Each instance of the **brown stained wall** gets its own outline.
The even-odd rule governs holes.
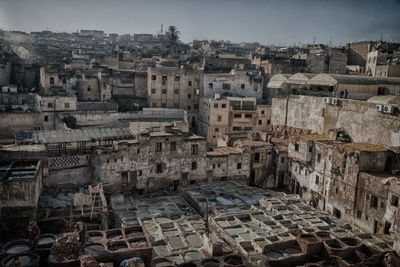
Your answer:
[[[383,233],[384,221],[384,216],[385,214],[388,196],[388,189],[389,185],[381,183],[381,177],[375,177],[366,173],[360,173],[359,180],[359,186],[357,192],[357,199],[355,215],[355,223],[363,229],[370,232],[374,232],[374,230],[377,230],[377,232]],[[378,197],[377,207],[372,206],[371,200],[373,196]],[[361,218],[357,218],[357,212],[361,212]],[[375,229],[375,224],[375,220],[377,223],[377,229]]]

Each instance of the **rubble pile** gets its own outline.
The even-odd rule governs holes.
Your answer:
[[[62,261],[62,260],[74,258],[78,255],[80,248],[79,238],[79,234],[74,232],[63,233],[58,239],[57,237],[56,241],[55,241],[51,250],[51,254],[59,260]]]

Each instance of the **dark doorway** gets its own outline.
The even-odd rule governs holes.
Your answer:
[[[284,183],[285,174],[281,172],[280,174],[279,172],[278,181],[278,187],[279,191],[281,189],[283,189]]]
[[[339,210],[335,208],[333,210],[333,215],[338,218],[341,218],[341,214],[340,210]]]
[[[250,187],[251,186],[255,186],[255,170],[251,170],[249,182]]]
[[[391,233],[390,234],[391,223],[386,221],[385,220],[385,224],[384,233],[390,235]]]

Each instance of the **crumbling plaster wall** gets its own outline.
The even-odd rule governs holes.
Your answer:
[[[309,130],[322,134],[328,134],[329,130],[342,128],[350,135],[354,142],[367,142],[389,146],[393,146],[399,144],[400,120],[398,114],[387,114],[376,111],[376,104],[363,101],[349,100],[339,99],[339,106],[327,105],[321,97],[295,96],[288,99],[280,99],[274,98],[272,104],[272,125],[285,125],[286,107],[286,101],[288,101],[288,105],[287,126]]]

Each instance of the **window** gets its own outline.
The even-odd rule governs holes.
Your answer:
[[[156,80],[156,75],[152,75],[151,78],[152,80]]]
[[[258,124],[261,125],[262,125],[262,120],[258,120]]]
[[[252,118],[252,114],[245,114],[245,118]]]
[[[223,86],[222,86],[224,90],[230,90],[230,84],[227,83],[223,83]]]
[[[187,109],[190,110],[191,110],[191,106],[188,106]]]
[[[50,77],[50,84],[53,85],[54,83],[54,77]]]
[[[234,118],[240,118],[243,116],[241,114],[235,113],[234,116]]]
[[[162,91],[162,94],[166,94],[167,92],[167,90],[165,89],[160,90]]]
[[[47,103],[47,107],[49,108],[53,108],[53,103]]]
[[[48,116],[44,116],[44,121],[47,122],[48,120]]]
[[[222,120],[222,117],[220,116],[218,116],[217,120],[220,121]]]
[[[199,108],[199,104],[194,104],[194,109],[198,110]]]
[[[139,170],[138,172],[138,176],[142,176],[142,170]]]
[[[319,183],[319,177],[320,176],[316,175],[315,182],[318,186]]]
[[[226,104],[222,104],[221,106],[222,108],[226,108]]]
[[[394,206],[396,206],[397,207],[399,202],[399,198],[396,196],[392,195],[391,201],[391,205]]]
[[[167,81],[167,76],[162,76],[162,81]]]
[[[321,160],[321,155],[322,154],[318,153],[317,158],[317,162],[320,162]]]
[[[196,144],[194,144],[191,146],[192,150],[192,155],[198,155],[198,145]]]
[[[214,103],[214,108],[218,108],[218,103]]]
[[[339,191],[338,187],[336,187],[335,192],[337,195],[339,192]]]
[[[233,131],[241,131],[241,127],[233,127]]]
[[[155,108],[157,107],[157,103],[152,103],[152,107]]]
[[[162,150],[162,143],[156,143],[156,152],[161,152]]]
[[[91,91],[91,87],[89,85],[87,88],[88,93],[89,92]]]
[[[213,89],[213,83],[209,83],[209,85],[208,85],[210,89]]]
[[[241,89],[245,89],[245,84],[241,84]]]
[[[179,94],[180,92],[180,90],[178,89],[174,89],[174,94]]]
[[[157,164],[156,173],[162,173],[163,171],[163,167],[162,163],[159,163]]]
[[[310,146],[308,150],[310,151],[308,152],[312,152],[313,150],[313,146]]]
[[[170,145],[170,149],[171,151],[175,151],[176,149],[176,142],[171,142]]]
[[[267,120],[267,125],[270,125],[271,121],[269,120]]]
[[[252,131],[252,127],[244,127],[244,130],[247,131]]]
[[[254,162],[256,162],[256,163],[260,161],[260,154],[258,151],[256,154],[255,152],[254,158]]]
[[[263,110],[262,109],[261,114],[265,114],[265,111]]]
[[[281,159],[281,163],[284,163],[285,162],[285,158],[283,156]]]
[[[137,154],[140,154],[140,149],[137,149]]]
[[[151,90],[151,94],[156,94],[156,89],[154,88],[152,89]]]
[[[180,76],[176,76],[175,79],[175,81],[180,81]]]
[[[188,94],[188,99],[191,99],[191,94]]]
[[[66,103],[64,104],[65,108],[70,108],[70,103]]]
[[[196,170],[197,168],[197,162],[192,162],[191,170],[192,168],[192,170]]]
[[[62,84],[66,84],[67,80],[66,82],[66,78],[63,78],[62,82],[64,83]]]
[[[237,169],[241,169],[242,168],[242,164],[241,163],[237,163]]]
[[[192,86],[192,81],[188,81],[188,86]]]
[[[219,128],[215,128],[215,132],[219,132]]]
[[[166,108],[166,103],[161,103],[161,107],[164,108]]]
[[[295,144],[295,151],[299,151],[299,144]]]
[[[376,196],[372,195],[371,194],[371,198],[370,207],[376,209],[377,209],[378,203],[378,198]]]

